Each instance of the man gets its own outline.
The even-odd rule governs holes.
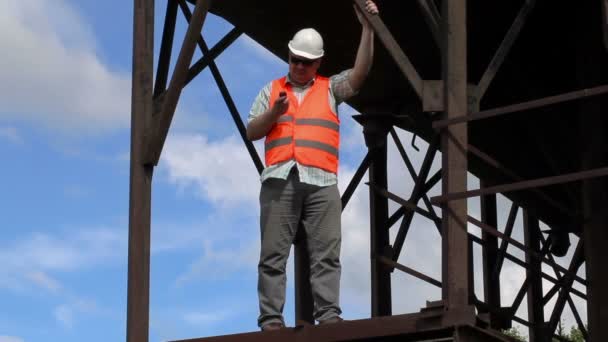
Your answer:
[[[338,105],[355,94],[361,87],[371,67],[373,56],[373,29],[355,6],[355,11],[362,26],[361,39],[353,68],[328,78],[316,75],[323,56],[323,41],[318,32],[310,28],[298,31],[289,43],[289,75],[268,83],[256,97],[248,119],[247,135],[250,140],[257,140],[265,137],[265,154],[266,166],[261,177],[262,185],[260,195],[261,217],[261,248],[259,266],[258,290],[260,310],[258,324],[263,331],[274,330],[284,327],[282,312],[285,300],[285,268],[291,245],[300,223],[305,230],[311,266],[310,279],[314,302],[314,318],[321,324],[339,322],[341,311],[339,304],[339,285],[341,268],[339,259],[341,238],[341,201],[337,186],[339,135]],[[373,0],[367,0],[365,10],[372,14],[378,14],[378,10]]]

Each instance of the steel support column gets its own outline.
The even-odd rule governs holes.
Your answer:
[[[126,342],[147,342],[149,327],[149,277],[150,253],[151,189],[153,166],[144,165],[145,136],[153,110],[153,86],[154,22],[154,0],[134,0],[133,54],[132,83],[130,169],[129,208],[129,239],[128,262],[127,307],[127,323]]]
[[[460,199],[442,204],[443,215],[442,230],[442,279],[443,287],[442,296],[448,311],[454,311],[466,310],[470,303],[471,284],[469,282],[468,244],[467,227],[467,201]],[[443,1],[443,66],[445,113],[445,119],[452,119],[467,115],[467,59],[466,0]],[[467,152],[458,146],[468,146],[467,124],[452,125],[441,132],[442,156],[442,193],[445,194],[467,191]]]
[[[542,260],[534,257],[527,252],[524,259],[528,265],[526,269],[526,274],[529,284],[527,292],[528,320],[530,322],[529,333],[529,342],[545,342],[549,340],[546,336],[544,314],[542,279]],[[523,210],[524,236],[524,240],[526,247],[540,253],[540,231],[538,219],[530,214],[527,210]]]
[[[501,307],[500,292],[500,273],[493,273],[498,261],[498,238],[485,232],[482,232],[482,239],[484,243],[482,251],[484,296],[485,302],[491,307],[498,309]],[[480,198],[481,216],[482,223],[497,227],[497,210],[496,195],[487,195]],[[490,327],[497,329],[502,328],[501,320],[497,315],[497,311],[489,311],[489,317]],[[486,184],[482,179],[481,184],[482,189]]]
[[[310,279],[310,260],[304,227],[300,226],[297,235],[296,241],[294,241],[294,274],[295,316],[296,324],[301,324],[301,322],[306,322],[310,324],[314,324],[314,315],[313,317],[314,303]]]
[[[608,263],[608,212],[608,177],[586,180],[582,182],[582,208],[584,217],[582,235],[585,247],[584,251],[586,275],[589,285],[587,289],[587,317],[589,329],[589,341],[608,341],[608,330],[606,326],[608,319],[608,274],[606,267]],[[577,20],[584,24],[578,26],[575,34],[581,39],[577,39],[577,75],[579,86],[585,87],[605,81],[608,76],[608,66],[605,59],[606,51],[600,43],[602,37],[596,25],[601,20],[597,9],[601,8],[604,16],[604,39],[608,39],[608,26],[606,22],[608,7],[608,0],[602,0],[602,7],[595,1],[584,2],[576,8]],[[580,126],[582,167],[594,168],[608,165],[608,118],[606,114],[608,107],[608,100],[604,97],[597,97],[592,100],[580,103],[577,114]]]
[[[392,311],[390,267],[378,260],[375,256],[384,256],[391,258],[389,235],[389,231],[387,226],[388,218],[388,198],[379,194],[370,187],[370,237],[371,271],[371,317],[392,315]],[[382,137],[375,137],[376,145],[370,147],[371,164],[368,175],[370,184],[383,189],[387,189],[387,140],[386,134]]]

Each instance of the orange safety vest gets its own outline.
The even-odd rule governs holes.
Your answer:
[[[284,114],[280,116],[267,135],[265,141],[265,159],[267,167],[294,158],[299,164],[316,167],[337,174],[338,169],[339,133],[339,118],[333,111],[329,104],[329,93],[330,81],[327,77],[316,76],[315,80],[300,104],[292,90],[292,85],[286,82],[286,77],[272,81],[269,105],[272,106],[282,90],[286,92],[289,100],[289,108]]]

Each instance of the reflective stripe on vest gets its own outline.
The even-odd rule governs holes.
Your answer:
[[[267,167],[293,158],[300,164],[319,168],[330,172],[337,173],[339,152],[339,120],[329,104],[329,79],[317,76],[313,84],[308,90],[301,103],[298,103],[297,99],[285,77],[272,82],[269,104],[272,105],[278,97],[281,91],[285,91],[289,100],[289,107],[286,113],[280,116],[272,127],[266,138],[265,145],[265,158]]]

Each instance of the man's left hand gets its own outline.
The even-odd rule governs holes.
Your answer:
[[[367,0],[365,3],[365,10],[369,13],[373,15],[375,15],[379,14],[379,11],[376,4],[371,0]],[[370,26],[369,22],[367,20],[356,5],[354,5],[355,11],[358,19],[362,26],[369,28]]]

